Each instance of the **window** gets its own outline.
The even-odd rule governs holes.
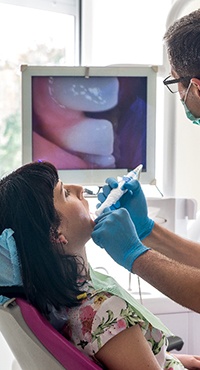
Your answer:
[[[0,2],[0,32],[3,37],[1,38],[0,59],[0,135],[1,139],[0,154],[0,176],[4,175],[17,167],[21,165],[21,88],[20,84],[21,78],[20,65],[24,64],[33,65],[74,65],[78,64],[78,20],[79,12],[78,1],[65,1],[64,5],[60,1],[51,2],[47,0],[33,2],[35,8],[31,8],[30,1],[17,1],[27,7]],[[38,6],[43,9],[35,9]]]

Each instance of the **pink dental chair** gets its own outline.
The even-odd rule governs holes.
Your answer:
[[[57,331],[52,326],[34,307],[25,300],[21,298],[12,298],[1,306],[0,307],[0,330],[9,346],[22,370],[99,370],[103,368],[99,366],[82,353],[72,344]],[[181,338],[176,336],[174,337],[169,337],[169,343],[168,350],[181,350],[184,344]]]
[[[100,370],[101,368],[76,348],[52,327],[52,326],[34,307],[21,298],[11,299],[2,306],[0,306],[0,330],[8,344],[22,370],[61,370],[65,369],[70,370]]]

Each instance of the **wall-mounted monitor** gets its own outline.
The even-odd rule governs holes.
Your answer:
[[[55,164],[64,183],[77,183],[90,186],[95,185],[102,186],[106,178],[111,176],[115,177],[123,175],[140,164],[144,164],[140,179],[141,183],[145,184],[153,182],[155,178],[155,132],[156,98],[156,67],[140,65],[131,66],[85,67],[22,66],[22,108],[23,140],[22,144],[23,154],[22,163],[38,160],[47,160]]]

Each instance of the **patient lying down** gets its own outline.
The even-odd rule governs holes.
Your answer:
[[[168,329],[154,316],[140,305],[111,278],[96,272],[89,267],[86,253],[85,244],[91,237],[95,224],[91,217],[88,204],[81,186],[63,184],[59,179],[58,174],[54,166],[46,162],[37,162],[23,166],[0,181],[0,286],[14,286],[17,297],[18,289],[23,289],[25,298],[40,311],[51,323],[58,330],[80,350],[103,367],[110,370],[154,370],[165,369],[176,370],[187,369],[191,370],[200,369],[200,356],[172,355],[166,352]],[[119,218],[123,216],[123,224],[127,223],[127,230],[131,232],[130,216],[126,210],[120,212],[118,210],[111,213],[119,226],[119,232],[123,232]]]

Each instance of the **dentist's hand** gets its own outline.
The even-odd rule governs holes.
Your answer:
[[[131,180],[124,184],[124,188],[128,190],[120,199],[115,205],[110,208],[113,209],[117,209],[122,207],[127,209],[134,224],[138,235],[141,240],[148,236],[151,232],[155,222],[148,217],[148,212],[146,199],[142,190],[140,184],[137,180]],[[103,203],[112,189],[118,186],[117,180],[113,178],[109,178],[105,181],[108,185],[103,186],[103,192],[98,194],[98,200]]]
[[[124,267],[128,270],[131,271],[133,263],[138,257],[144,253],[149,249],[142,244],[137,235],[136,230],[133,223],[127,210],[123,208],[114,211],[110,211],[107,207],[103,212],[95,221],[96,224],[93,231],[91,235],[94,242],[102,248],[104,248],[111,257],[119,264]]]

